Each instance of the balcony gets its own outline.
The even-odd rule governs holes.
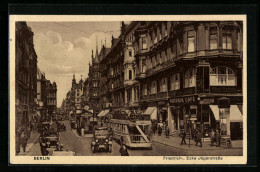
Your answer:
[[[167,99],[168,97],[167,92],[159,92],[161,93],[146,95],[142,95],[140,98],[141,101],[150,101],[160,99]]]
[[[173,59],[169,60],[165,62],[161,63],[163,64],[158,64],[158,65],[152,68],[148,69],[147,70],[146,72],[147,76],[150,76],[165,70],[167,69],[175,66],[175,63]]]
[[[131,86],[135,84],[136,83],[138,82],[135,80],[126,80],[125,82],[124,80],[124,85],[127,86]]]
[[[135,77],[136,77],[137,80],[142,79],[144,79],[146,77],[146,73],[142,72],[138,73],[137,73]]]
[[[242,90],[238,90],[237,87],[238,86],[210,86],[210,92],[213,93],[242,93]]]

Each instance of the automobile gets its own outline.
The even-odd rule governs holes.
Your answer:
[[[62,116],[58,116],[57,120],[59,121],[63,121],[64,120]]]
[[[50,126],[50,122],[42,122],[41,127],[40,131],[41,129],[41,133],[43,132],[47,132],[45,131],[49,130]]]
[[[66,131],[66,125],[65,127],[64,123],[58,123],[57,126],[57,130],[59,131],[64,130],[62,131]]]
[[[106,127],[98,127],[100,128],[95,128],[94,135],[93,139],[91,143],[91,148],[93,152],[94,153],[101,150],[109,152],[112,152],[112,141],[110,137],[109,136],[108,128]]]
[[[66,115],[65,118],[65,120],[69,120],[69,116]]]
[[[77,127],[77,122],[75,120],[71,120],[70,123],[72,129],[76,129]]]
[[[59,143],[59,139],[60,140],[58,136],[56,135],[52,135],[45,137],[45,138],[47,146],[47,148],[56,149]]]

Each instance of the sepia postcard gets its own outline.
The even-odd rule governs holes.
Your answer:
[[[10,88],[9,119],[9,150],[10,164],[147,164],[151,165],[162,164],[168,165],[187,164],[247,164],[247,37],[247,24],[246,15],[9,15],[9,84]]]

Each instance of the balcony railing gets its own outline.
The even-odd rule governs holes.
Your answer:
[[[171,67],[175,66],[175,63],[173,59],[172,59],[170,60],[169,60],[161,64],[159,64],[156,66],[147,70],[146,73],[148,76],[159,72]]]
[[[168,92],[159,92],[159,93],[147,95],[143,95],[141,96],[141,100],[152,100],[157,99],[168,98],[167,93]]]

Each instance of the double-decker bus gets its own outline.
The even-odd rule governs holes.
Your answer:
[[[113,132],[113,139],[120,141],[120,143],[124,142],[128,148],[143,148],[152,149],[152,147],[151,136],[149,135],[151,128],[151,124],[150,115],[140,114],[132,114],[129,116],[124,112],[120,111],[116,111],[112,113],[112,119],[110,119],[110,127],[112,128]]]

